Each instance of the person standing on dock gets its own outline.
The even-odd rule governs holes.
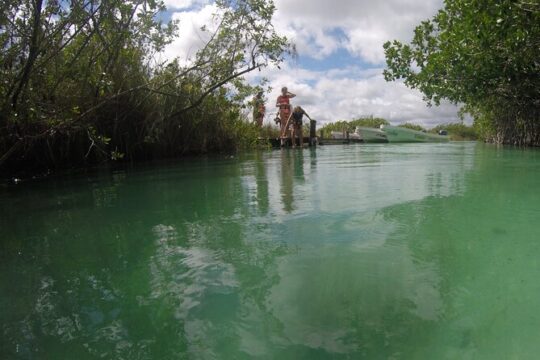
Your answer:
[[[294,148],[296,144],[296,135],[299,139],[299,146],[303,148],[303,115],[312,120],[311,118],[305,111],[302,107],[296,106],[293,111],[292,114],[293,129],[292,132],[292,147]]]
[[[276,105],[279,109],[280,126],[281,132],[281,136],[283,137],[287,131],[286,126],[287,128],[287,123],[291,114],[291,110],[290,99],[296,96],[296,95],[288,91],[287,87],[283,87],[281,90],[281,95],[277,97]]]
[[[253,121],[260,127],[262,127],[263,121],[265,114],[266,110],[262,91],[259,91],[253,100]]]

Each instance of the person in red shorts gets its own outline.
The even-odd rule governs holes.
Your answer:
[[[287,130],[286,128],[288,119],[291,114],[291,110],[290,99],[296,96],[296,95],[288,91],[287,87],[283,87],[281,90],[281,95],[277,97],[276,105],[279,109],[280,126],[282,138],[284,136]]]

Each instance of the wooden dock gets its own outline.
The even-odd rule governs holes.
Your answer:
[[[304,146],[322,146],[331,145],[354,144],[363,143],[362,139],[326,139],[318,138],[313,139],[309,137],[304,137],[303,140]],[[290,138],[285,139],[284,144],[282,147],[280,138],[259,138],[258,140],[260,144],[269,144],[272,148],[288,147],[292,147],[292,142]],[[297,140],[297,146],[299,145]]]
[[[311,147],[319,145],[323,146],[326,145],[333,145],[352,144],[363,143],[363,139],[351,138],[349,132],[344,130],[341,138],[325,138],[321,130],[320,136],[316,136],[316,129],[315,131],[316,124],[316,120],[310,120],[310,127],[309,136],[303,138],[303,143]],[[292,147],[292,138],[287,138],[283,139],[283,141],[279,138],[259,138],[258,141],[261,145],[269,145],[274,148],[287,147]],[[298,139],[297,139],[297,146],[299,146]]]
[[[329,138],[327,139],[319,139],[318,142],[319,145],[333,145],[348,144],[352,144],[363,143],[363,140],[359,139],[333,139]]]

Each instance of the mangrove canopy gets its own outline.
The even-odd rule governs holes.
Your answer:
[[[206,44],[189,59],[161,61],[164,47],[180,35],[176,21],[162,22],[164,7],[162,0],[74,0],[70,1],[8,0],[0,3],[0,171],[9,174],[22,169],[44,170],[98,163],[112,159],[151,159],[190,153],[233,149],[254,138],[257,130],[242,119],[244,99],[254,91],[243,79],[243,75],[269,65],[281,63],[290,46],[286,39],[275,32],[271,22],[275,7],[271,0],[218,0],[212,24],[201,30]]]
[[[444,99],[463,106],[463,111],[471,114],[475,121],[475,127],[484,139],[499,143],[540,146],[540,2],[527,0],[490,0],[474,1],[446,0],[443,8],[432,19],[424,21],[414,30],[414,37],[409,45],[396,40],[384,44],[387,66],[384,75],[387,81],[404,79],[406,85],[420,90],[430,104],[437,104]]]

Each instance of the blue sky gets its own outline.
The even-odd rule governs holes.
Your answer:
[[[442,0],[380,0],[375,2],[367,0],[274,0],[277,9],[273,22],[276,30],[296,44],[299,56],[295,59],[289,59],[279,68],[266,68],[262,74],[269,79],[272,90],[267,96],[268,115],[266,121],[271,121],[274,114],[273,105],[281,87],[286,85],[290,91],[297,94],[293,104],[301,105],[321,124],[333,121],[371,115],[385,118],[394,124],[410,122],[430,127],[440,123],[458,121],[457,106],[445,103],[438,107],[427,107],[420,92],[406,88],[402,82],[385,82],[382,75],[385,63],[382,46],[385,41],[395,39],[410,41],[415,26],[421,21],[434,15],[442,5]],[[210,20],[215,8],[212,0],[164,0],[171,17],[180,21],[180,37],[165,50],[165,56],[187,59],[203,44],[198,29]],[[257,77],[250,75],[247,80],[257,81]]]

